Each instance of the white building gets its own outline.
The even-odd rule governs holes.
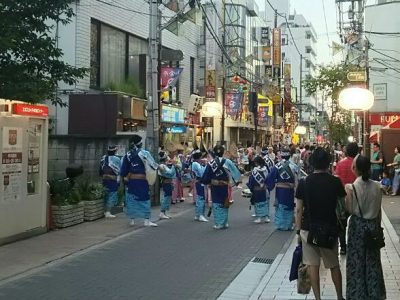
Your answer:
[[[146,79],[146,62],[148,54],[149,20],[149,6],[145,1],[119,0],[113,1],[82,0],[74,2],[73,6],[75,15],[72,22],[65,26],[60,25],[58,35],[59,46],[64,52],[64,60],[72,66],[88,68],[91,72],[75,86],[60,86],[58,92],[60,97],[68,104],[68,93],[96,93],[104,86],[111,82],[121,82],[129,77],[140,83],[144,83]],[[198,64],[197,55],[200,31],[200,26],[188,21],[182,24],[180,34],[176,35],[166,30],[162,30],[162,46],[171,49],[182,50],[185,58],[178,63],[183,69],[178,85],[178,96],[185,107],[191,94],[197,91],[197,82]],[[52,107],[51,112],[52,117],[57,120],[54,134],[68,134],[68,108]],[[174,13],[164,5],[159,6],[164,17],[162,23],[166,22]],[[172,62],[173,66],[177,66],[177,62]]]
[[[367,6],[365,10],[365,34],[370,43],[370,49],[368,53],[370,65],[370,87],[371,91],[375,91],[375,102],[371,112],[400,112],[400,102],[398,98],[400,91],[399,78],[400,80],[400,51],[399,34],[389,34],[387,33],[395,32],[399,33],[400,25],[400,20],[398,16],[400,13],[400,1],[379,1],[379,4]]]

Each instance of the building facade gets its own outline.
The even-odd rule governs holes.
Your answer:
[[[148,59],[149,15],[149,5],[144,1],[117,0],[113,1],[82,0],[74,2],[73,6],[75,15],[72,22],[65,26],[61,25],[57,26],[58,45],[63,50],[65,61],[74,66],[87,68],[89,71],[86,77],[81,80],[74,86],[60,85],[57,94],[68,104],[70,94],[96,94],[105,89],[111,89],[121,83],[128,81],[137,87],[140,92],[139,98],[147,98],[146,80]],[[179,30],[177,35],[165,29],[162,32],[162,44],[164,49],[182,50],[184,60],[164,62],[170,66],[183,68],[176,90],[176,98],[180,100],[182,109],[186,109],[191,95],[197,92],[197,83],[199,71],[198,52],[200,27],[196,22],[187,21],[178,24]],[[59,135],[68,134],[68,107],[51,107],[51,117],[55,121],[53,133]],[[171,1],[165,5],[159,5],[163,25],[175,15],[177,1]]]

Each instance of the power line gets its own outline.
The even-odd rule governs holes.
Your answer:
[[[400,60],[384,53],[373,48],[368,48],[371,50],[381,55],[394,60],[395,61],[400,62]]]

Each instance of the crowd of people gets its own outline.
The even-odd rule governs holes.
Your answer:
[[[184,156],[183,147],[175,146],[159,150],[158,164],[143,146],[142,138],[136,134],[131,141],[130,149],[121,160],[117,159],[114,146],[109,147],[108,154],[102,158],[100,172],[107,191],[105,216],[112,219],[110,208],[115,205],[118,186],[122,177],[126,188],[125,200],[126,214],[130,220],[130,225],[134,225],[137,218],[144,218],[144,225],[154,227],[158,225],[150,221],[150,207],[149,184],[153,183],[152,173],[157,172],[161,182],[160,219],[170,219],[170,205],[183,200],[183,183],[190,186],[189,196],[194,197],[194,220],[206,223],[212,211],[214,218],[214,230],[229,228],[229,208],[233,201],[232,190],[235,186],[241,188],[243,183],[247,185],[250,202],[254,209],[254,224],[270,223],[270,194],[275,189],[274,206],[274,223],[278,230],[295,230],[303,249],[303,263],[307,265],[315,298],[320,299],[319,267],[321,258],[326,268],[330,268],[338,299],[343,299],[342,278],[339,261],[339,246],[341,255],[347,255],[346,269],[347,275],[346,295],[348,299],[385,299],[385,287],[380,256],[383,239],[381,228],[381,211],[382,191],[396,196],[399,185],[400,161],[399,147],[395,148],[395,157],[393,162],[385,165],[379,144],[375,144],[370,158],[363,156],[362,149],[355,143],[350,143],[344,147],[340,144],[330,145],[298,145],[263,147],[250,145],[245,149],[240,145],[227,151],[221,144],[205,152],[197,148]],[[372,242],[365,237],[373,235]],[[207,203],[210,208],[206,215]],[[242,182],[248,175],[248,181]]]

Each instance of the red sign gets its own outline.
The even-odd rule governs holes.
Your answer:
[[[400,112],[383,112],[381,113],[371,113],[369,114],[370,122],[371,125],[375,125],[386,126],[400,119]]]
[[[17,103],[18,104],[13,104],[13,114],[29,116],[46,117],[49,115],[49,110],[47,106],[41,105],[33,105],[29,104]]]

